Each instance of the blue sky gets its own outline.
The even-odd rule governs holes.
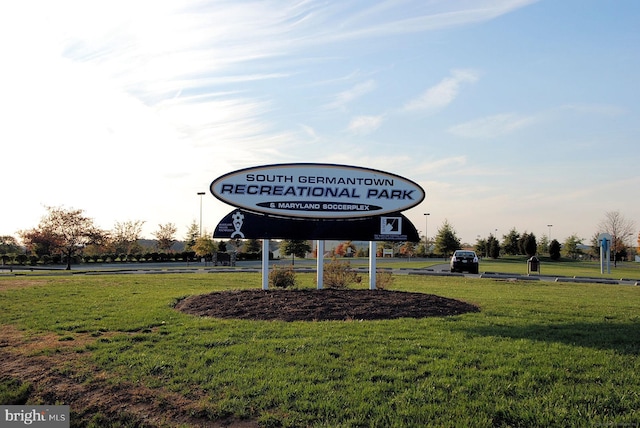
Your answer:
[[[326,162],[374,168],[404,176],[422,185],[427,195],[423,203],[405,213],[423,234],[426,224],[423,213],[429,212],[428,234],[433,236],[446,218],[463,241],[472,243],[496,230],[499,238],[512,228],[558,239],[574,234],[588,241],[607,211],[618,211],[640,225],[639,187],[640,5],[636,0],[559,0],[217,1],[23,1],[0,4],[0,46],[3,57],[0,73],[1,151],[2,179],[0,236],[36,226],[48,205],[82,209],[102,228],[111,229],[116,222],[143,220],[145,237],[167,222],[176,224],[181,239],[192,222],[199,222],[200,193],[218,176],[245,167],[284,162]],[[230,208],[207,193],[203,200],[203,227],[210,232]]]

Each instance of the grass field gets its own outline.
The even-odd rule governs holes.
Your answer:
[[[379,321],[277,322],[225,320],[193,317],[173,310],[173,304],[184,296],[219,290],[261,287],[258,273],[217,273],[213,274],[170,274],[0,278],[0,324],[3,330],[16,327],[27,336],[55,335],[61,343],[79,343],[61,370],[67,370],[88,383],[99,373],[109,373],[109,383],[126,382],[180,395],[193,400],[193,413],[214,420],[255,420],[262,426],[339,426],[343,427],[390,426],[530,427],[551,426],[640,426],[640,287],[590,284],[500,282],[495,280],[397,275],[391,289],[429,293],[458,299],[479,305],[482,312],[449,317]],[[16,379],[4,379],[0,384],[0,403],[15,402],[26,396],[29,386]],[[104,418],[84,415],[83,424],[105,426]],[[298,274],[303,287],[313,287],[314,274]],[[40,355],[59,352],[55,344],[33,353]]]
[[[611,262],[611,272],[607,273],[601,274],[599,261],[585,261],[564,259],[558,263],[542,256],[540,268],[542,274],[547,275],[573,277],[573,276],[617,279],[624,278],[630,278],[640,280],[640,263],[632,262],[618,262],[618,266],[614,268]],[[527,257],[521,256],[513,256],[496,259],[480,259],[480,272],[495,272],[500,273],[527,274]],[[378,259],[377,266],[381,267],[412,268],[424,268],[449,262],[441,260],[435,261],[428,259],[416,259],[409,261],[388,261],[384,259]],[[368,259],[359,259],[354,263],[360,266],[366,266]]]

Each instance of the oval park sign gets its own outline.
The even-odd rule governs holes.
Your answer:
[[[295,163],[260,166],[239,170],[224,175],[211,182],[210,190],[215,197],[228,204],[250,211],[279,216],[322,219],[327,218],[359,218],[399,212],[418,205],[425,198],[425,192],[419,185],[412,181],[394,174],[372,169],[353,166],[311,163]]]

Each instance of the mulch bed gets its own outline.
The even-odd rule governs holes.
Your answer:
[[[176,309],[192,315],[231,319],[299,321],[350,320],[372,320],[448,316],[480,311],[477,306],[457,300],[423,293],[377,290],[334,289],[272,290],[250,290],[215,292],[208,294],[189,297],[177,303]]]

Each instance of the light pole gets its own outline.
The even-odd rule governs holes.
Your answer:
[[[551,227],[553,226],[552,224],[548,224],[547,226],[549,229],[548,238],[550,244],[551,241]]]
[[[430,213],[424,213],[425,219],[425,257],[426,255],[427,257],[429,248],[428,247],[428,215],[429,217]]]
[[[200,218],[199,233],[200,238],[202,235],[202,198],[205,194],[205,192],[198,192],[197,195],[200,196]]]

